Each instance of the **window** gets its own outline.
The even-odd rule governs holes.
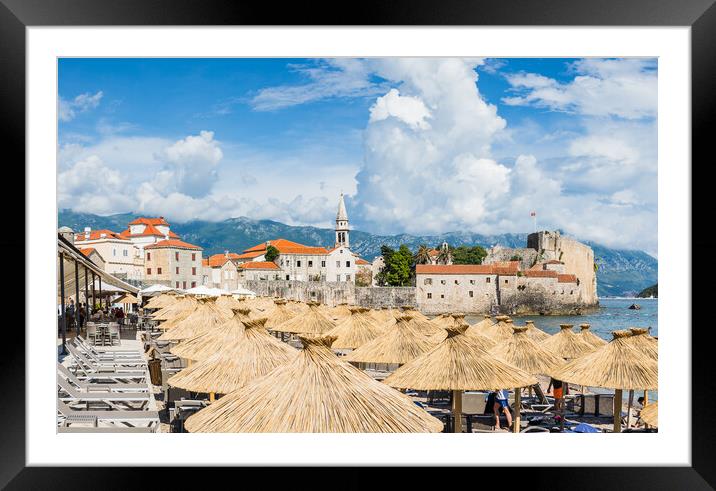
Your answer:
[[[474,297],[473,292],[474,291],[469,291],[469,297],[472,298]]]
[[[128,252],[125,248],[123,251],[123,256],[126,257],[128,256]]]
[[[113,256],[116,256],[116,248],[113,248]]]
[[[351,263],[350,261],[346,261],[346,267],[349,268],[351,267]]]
[[[486,283],[491,283],[491,279],[490,277],[486,277]]]
[[[313,262],[314,261],[310,260],[308,262],[308,267],[313,267]]]
[[[473,285],[475,284],[475,280],[470,280],[470,284]]]
[[[336,261],[336,267],[340,268],[340,261]]]
[[[175,260],[178,261],[179,261],[179,252],[175,252]]]
[[[508,284],[508,279],[505,279],[504,282],[506,284]]]
[[[179,286],[180,286],[178,280],[175,284],[175,286],[178,290]]]
[[[444,299],[444,294],[441,294],[440,297],[442,299]]]
[[[444,285],[446,284],[446,280],[441,280],[441,284]]]
[[[301,267],[301,261],[299,260],[297,260],[297,267]]]
[[[186,289],[186,283],[187,285],[186,281],[183,281],[183,289]]]
[[[191,287],[193,288],[196,287],[196,282],[192,281],[191,283]]]
[[[175,270],[175,272],[178,276],[179,272],[179,267],[176,267]]]
[[[287,281],[291,278],[290,277],[289,275],[286,275],[285,278]]]
[[[194,275],[195,277],[196,273],[196,267],[192,267],[192,275]]]
[[[321,261],[321,267],[325,268],[326,266],[326,261]]]
[[[454,284],[457,285],[459,285],[459,281],[458,280],[454,280]]]
[[[192,253],[191,258],[192,261],[195,261],[196,259],[196,253]]]
[[[427,278],[425,279],[424,280],[424,285],[432,285],[432,278]]]
[[[147,252],[146,257],[147,260],[151,260],[151,253]]]
[[[346,281],[350,281],[351,279],[351,275],[349,274],[344,275],[346,276]]]
[[[571,290],[570,293],[570,295],[573,295],[573,290]]]
[[[157,268],[157,274],[162,274],[162,268]]]
[[[147,275],[151,275],[151,268],[147,268]]]
[[[432,299],[432,293],[428,292],[427,295],[427,299]]]

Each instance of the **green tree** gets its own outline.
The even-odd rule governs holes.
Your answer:
[[[510,259],[510,261],[521,261],[522,259],[522,257],[518,255],[513,255]]]
[[[453,260],[453,264],[481,264],[483,260],[487,255],[487,251],[481,246],[474,246],[470,247],[466,246],[460,246],[452,250]]]
[[[403,244],[397,251],[387,246],[381,246],[381,252],[385,264],[381,272],[375,277],[379,286],[411,286],[414,270],[414,258],[412,253],[408,247]]]
[[[428,264],[432,261],[429,252],[430,250],[427,245],[421,244],[418,249],[415,255],[415,264]]]
[[[264,256],[266,261],[273,262],[280,254],[279,250],[275,247],[271,245],[269,245]]]
[[[452,251],[449,245],[446,247],[440,247],[439,252],[437,258],[437,264],[448,264],[452,261],[453,257]]]

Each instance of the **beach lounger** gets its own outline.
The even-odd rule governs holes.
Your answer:
[[[99,353],[93,350],[92,347],[82,343],[81,341],[73,340],[71,342],[74,348],[84,355],[90,360],[99,364],[115,363],[122,364],[139,364],[146,363],[146,360],[140,352],[136,351],[133,353],[123,353],[117,354],[111,353]]]
[[[72,356],[74,364],[81,365],[85,365],[89,368],[95,371],[99,371],[100,368],[108,368],[113,369],[116,371],[135,371],[143,369],[146,369],[147,365],[145,360],[139,361],[100,361],[94,360],[89,357],[70,343],[66,345],[66,346]]]
[[[57,430],[58,433],[157,433],[158,425],[142,427],[121,426],[113,425],[111,426],[95,427],[81,426],[59,426]]]
[[[147,392],[113,392],[109,391],[101,392],[82,392],[74,388],[68,381],[64,379],[58,374],[57,378],[58,394],[58,400],[77,403],[85,403],[89,409],[90,403],[100,403],[114,409],[119,409],[121,404],[130,409],[144,409],[151,400],[151,394]],[[130,403],[138,403],[138,406],[133,405]]]
[[[116,355],[134,357],[143,355],[139,349],[103,349],[103,348],[94,346],[87,342],[82,336],[78,335],[72,341],[82,346],[84,349],[100,356],[105,356],[109,355],[118,356]]]
[[[67,426],[80,421],[86,423],[90,418],[97,425],[101,423],[117,425],[117,427],[133,427],[137,428],[146,427],[158,427],[159,423],[159,415],[157,411],[139,410],[126,411],[120,410],[116,411],[112,410],[106,411],[90,411],[74,409],[59,399],[58,404],[59,421],[62,426]],[[77,418],[80,416],[84,416],[84,418]]]
[[[145,392],[149,392],[149,386],[145,383],[128,383],[105,378],[101,375],[94,377],[90,377],[82,380],[71,372],[63,365],[59,363],[57,365],[58,374],[81,391],[124,391]],[[110,382],[101,383],[97,380],[104,380]]]

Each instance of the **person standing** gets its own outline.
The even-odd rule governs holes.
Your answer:
[[[500,428],[500,412],[504,412],[507,422],[507,428],[510,428],[512,425],[512,416],[510,410],[507,392],[504,388],[499,390],[495,391],[495,401],[494,405],[495,421],[495,428],[499,430]]]
[[[548,393],[551,386],[553,389],[553,395],[555,402],[554,407],[555,411],[560,412],[563,410],[564,399],[563,386],[563,381],[551,378],[550,383],[548,389]]]

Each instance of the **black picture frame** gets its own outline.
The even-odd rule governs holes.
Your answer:
[[[707,222],[704,215],[714,207],[707,200],[713,192],[709,178],[695,179],[702,160],[701,169],[712,161],[710,126],[716,107],[716,8],[713,0],[556,0],[534,1],[524,0],[478,1],[442,0],[385,1],[367,0],[357,5],[322,2],[279,4],[217,0],[0,0],[0,121],[6,167],[25,161],[25,28],[31,26],[240,25],[308,25],[581,26],[691,26],[692,107],[692,163],[672,163],[692,173],[692,229]],[[523,479],[530,487],[560,489],[713,489],[716,485],[716,468],[713,396],[716,390],[708,348],[714,345],[714,326],[696,321],[708,304],[708,285],[699,285],[700,274],[692,275],[692,303],[698,310],[678,328],[692,335],[692,387],[684,387],[684,398],[692,388],[692,467],[657,468],[601,467],[565,468],[502,469],[498,476]],[[25,342],[16,328],[14,342],[0,355],[0,376],[7,399],[0,405],[0,485],[9,489],[97,489],[96,480],[104,477],[101,489],[124,489],[134,486],[129,479],[136,479],[137,469],[69,468],[41,468],[25,466]],[[712,234],[700,233],[691,237],[692,250],[684,250],[683,267],[693,270],[687,252],[703,267],[696,272],[708,274],[708,262],[716,248]],[[4,252],[17,259],[26,246],[16,223],[11,224],[12,232],[1,240]],[[361,489],[374,485],[353,469],[340,478]],[[422,489],[433,484],[435,473],[423,472],[419,472]],[[173,477],[189,474],[209,476],[192,468],[170,470]],[[475,472],[476,485],[487,486],[488,471]],[[16,260],[11,273],[20,278],[21,261]],[[447,484],[444,471],[436,483]],[[13,305],[9,318],[21,307]],[[81,451],[75,450],[81,466]]]

